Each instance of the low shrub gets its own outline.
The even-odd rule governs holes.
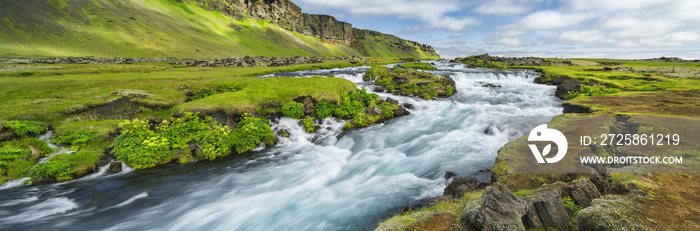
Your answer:
[[[10,120],[12,121],[8,121],[3,125],[13,130],[18,136],[23,136],[29,134],[39,135],[42,132],[46,131],[47,127],[42,123],[37,121],[26,121]]]
[[[579,96],[600,96],[606,94],[620,93],[620,89],[607,87],[605,86],[598,85],[590,86],[586,85],[582,85],[579,91],[575,92],[571,91],[567,92],[566,100],[575,98]]]
[[[99,137],[98,132],[90,129],[80,129],[78,130],[69,130],[65,131],[53,140],[57,144],[63,144],[70,145],[72,150],[78,150],[88,145],[88,143],[94,140]]]
[[[394,113],[393,109],[397,109],[398,107],[398,106],[387,102],[383,102],[378,105],[378,106],[382,111],[382,115],[387,118],[393,118],[394,114]]]
[[[568,197],[562,199],[562,201],[567,210],[571,216],[575,217],[582,208],[580,205],[575,204],[575,202],[573,198],[569,196],[566,196]]]
[[[23,159],[27,158],[30,154],[30,150],[28,149],[18,148],[7,146],[2,146],[4,147],[0,147],[0,168],[6,167],[9,163],[15,160],[19,159]]]
[[[301,121],[302,124],[304,129],[307,133],[314,133],[316,132],[316,128],[314,124],[313,118],[309,117],[306,118],[302,120]]]
[[[291,102],[284,104],[280,110],[283,116],[292,118],[299,119],[303,116],[304,116],[304,109],[302,104],[300,103],[294,102]]]
[[[34,158],[43,157],[50,153],[54,151],[54,149],[48,146],[47,142],[42,140],[38,140],[37,138],[29,137],[24,138],[5,142],[6,146],[27,149],[33,149],[38,151],[37,156],[32,156],[29,158]]]
[[[21,72],[15,73],[10,76],[14,77],[28,77],[34,75],[34,73],[29,71],[25,71]]]
[[[362,103],[356,100],[352,100],[346,96],[341,99],[341,104],[338,106],[334,108],[333,113],[336,117],[344,119],[348,119],[361,112],[365,109]]]
[[[73,179],[74,170],[69,161],[65,159],[60,159],[58,160],[51,160],[37,164],[29,168],[30,174],[30,182],[35,182],[39,180],[47,180],[62,181],[69,180]]]
[[[64,161],[69,162],[75,174],[82,175],[88,172],[94,171],[97,167],[102,155],[92,151],[86,150],[82,150],[71,154],[61,154],[50,157],[50,161]]]
[[[379,99],[379,95],[372,93],[367,93],[364,87],[363,88],[347,95],[343,96],[341,99],[341,104],[334,108],[333,113],[336,117],[344,119],[348,119],[352,118],[356,115],[364,111],[365,107],[376,104],[377,100]]]
[[[314,109],[316,113],[316,117],[321,119],[331,117],[335,108],[336,108],[336,105],[332,103],[323,101],[319,101],[321,102],[317,102],[314,106]]]
[[[136,169],[143,169],[169,162],[174,158],[185,160],[192,160],[188,147],[192,144],[200,147],[201,151],[195,154],[200,158],[211,160],[228,155],[234,150],[238,153],[243,153],[252,149],[262,142],[273,146],[276,138],[266,119],[250,117],[245,114],[243,119],[237,124],[237,128],[232,130],[227,126],[223,126],[214,121],[209,117],[203,119],[192,113],[186,113],[183,117],[171,120],[173,122],[163,121],[154,130],[150,129],[151,125],[146,121],[136,119],[132,121],[125,121],[119,125],[122,131],[112,145],[112,152],[117,159]]]
[[[269,145],[273,145],[276,138],[272,130],[269,125],[267,120],[258,118],[250,117],[245,117],[240,123],[239,121],[237,128],[233,132],[233,145],[237,153],[243,153],[248,151],[254,148],[262,142],[264,142]]]

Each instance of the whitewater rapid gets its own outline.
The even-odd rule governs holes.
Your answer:
[[[429,198],[441,195],[446,183],[443,175],[448,171],[467,177],[492,165],[498,149],[509,141],[506,129],[509,116],[554,116],[562,113],[561,102],[554,97],[555,87],[533,83],[536,73],[529,71],[514,72],[474,69],[442,61],[432,61],[439,70],[430,73],[452,77],[456,83],[457,93],[452,97],[432,101],[377,93],[383,98],[389,97],[414,105],[410,115],[393,119],[387,123],[341,133],[343,122],[327,118],[321,122],[318,134],[306,134],[295,119],[283,118],[271,124],[273,129],[286,131],[291,135],[274,147],[219,161],[170,166],[126,173],[114,176],[98,172],[95,176],[62,184],[39,186],[18,186],[0,189],[0,229],[107,230],[358,230],[373,229],[378,223],[409,205],[423,204]],[[269,75],[265,77],[327,75],[348,79],[372,91],[373,85],[362,80],[362,75],[368,67],[349,68]],[[485,132],[490,125],[494,132]]]

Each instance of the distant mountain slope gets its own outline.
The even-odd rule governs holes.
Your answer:
[[[339,22],[330,16],[302,14],[299,7],[288,1],[203,0],[0,0],[0,56],[82,56],[113,57],[117,56],[146,57],[215,58],[237,56],[343,56],[391,56],[425,58],[438,56],[431,47],[408,41],[393,36],[371,31],[353,29],[350,24]],[[280,5],[293,10],[284,9],[280,12]]]

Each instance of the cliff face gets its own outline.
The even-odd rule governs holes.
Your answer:
[[[249,17],[260,20],[267,20],[285,29],[307,35],[314,36],[330,43],[350,46],[366,56],[412,56],[417,55],[425,57],[439,57],[431,46],[399,38],[395,36],[374,31],[354,28],[350,23],[339,21],[332,16],[302,13],[300,7],[288,0],[174,0],[178,1],[187,1],[208,10],[219,11],[240,20]]]

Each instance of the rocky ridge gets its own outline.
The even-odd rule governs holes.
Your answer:
[[[305,56],[285,57],[246,56],[244,57],[234,57],[210,60],[202,59],[155,58],[120,57],[112,58],[99,58],[88,56],[84,57],[63,57],[41,58],[10,58],[0,59],[0,63],[25,64],[122,64],[167,62],[171,65],[201,67],[237,67],[260,66],[264,67],[271,66],[282,66],[315,63],[320,63],[328,61],[346,61],[357,62],[365,59],[361,57],[348,57],[344,56],[334,57],[309,57]]]
[[[223,13],[237,19],[242,20],[249,17],[260,20],[268,20],[272,23],[276,24],[285,29],[307,35],[311,35],[333,44],[341,44],[352,47],[364,55],[369,56],[381,56],[373,49],[362,49],[367,46],[372,47],[372,40],[375,38],[381,38],[387,46],[394,47],[398,50],[413,53],[418,49],[422,52],[432,56],[438,56],[433,47],[415,42],[402,39],[395,36],[381,33],[376,31],[353,28],[351,23],[339,21],[332,16],[328,15],[309,14],[301,12],[301,8],[289,0],[265,0],[261,1],[247,0],[176,0],[176,2],[186,2],[198,5],[202,8]]]
[[[236,57],[212,60],[187,60],[172,62],[169,64],[174,65],[178,65],[202,67],[237,67],[260,66],[264,67],[271,66],[282,66],[313,63],[319,63],[327,61],[349,61],[356,63],[365,58],[355,57],[343,57],[345,56],[328,58],[324,57],[308,57],[304,56],[288,57],[273,57],[257,56],[253,57],[249,56],[243,57]]]

